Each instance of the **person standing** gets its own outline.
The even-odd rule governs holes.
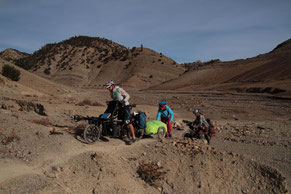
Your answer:
[[[137,142],[135,141],[137,140],[134,132],[134,128],[131,122],[129,98],[130,98],[129,94],[123,89],[118,86],[115,86],[115,85],[114,81],[110,80],[108,81],[107,81],[105,85],[106,87],[109,91],[112,99],[121,103],[121,106],[119,112],[119,116],[120,118],[123,122],[123,126],[128,126],[132,134],[132,139],[131,143]]]
[[[171,135],[172,129],[172,125],[171,121],[172,123],[174,116],[174,114],[171,108],[167,105],[166,106],[166,101],[162,101],[159,103],[159,107],[156,120],[158,120],[164,122],[166,125],[167,123],[167,130],[166,137],[172,137],[172,133]]]

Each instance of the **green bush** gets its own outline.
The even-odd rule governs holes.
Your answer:
[[[5,64],[2,68],[2,75],[14,81],[18,81],[20,78],[20,71],[16,69],[12,66]]]

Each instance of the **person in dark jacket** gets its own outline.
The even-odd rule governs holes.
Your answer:
[[[194,129],[195,126],[197,129],[197,133],[200,133],[198,132],[203,131],[204,136],[208,143],[209,145],[211,136],[210,133],[211,131],[209,129],[210,126],[208,121],[205,118],[203,114],[201,114],[200,110],[196,109],[194,109],[193,113],[196,117],[195,120],[191,123],[191,127],[189,128]],[[202,134],[197,134],[200,135]]]

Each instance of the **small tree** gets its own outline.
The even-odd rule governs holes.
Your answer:
[[[5,64],[2,68],[2,75],[14,81],[18,81],[20,78],[20,71],[16,69],[12,66]]]

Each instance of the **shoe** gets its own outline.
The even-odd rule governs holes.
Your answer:
[[[205,139],[206,139],[208,144],[210,144],[210,137],[209,136],[205,134]]]
[[[134,139],[130,140],[132,141],[128,141],[128,145],[131,145],[137,141],[137,138]]]
[[[168,134],[169,139],[170,138],[172,138],[172,135],[170,131]]]

